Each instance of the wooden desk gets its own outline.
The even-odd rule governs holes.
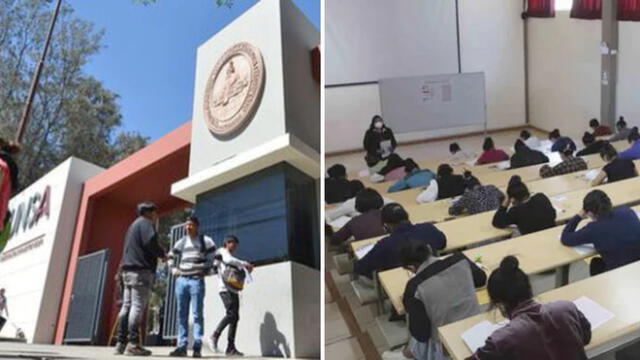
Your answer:
[[[638,275],[640,271],[640,261],[632,264],[547,292],[536,297],[539,302],[546,303],[561,300],[573,301],[582,296],[586,296],[592,299],[602,306],[615,314],[614,318],[593,331],[591,343],[586,347],[589,357],[597,356],[610,349],[613,345],[626,343],[636,336],[640,328],[640,311],[638,307],[640,300],[640,288],[637,284]],[[462,333],[481,321],[487,320],[492,322],[501,321],[502,317],[495,311],[481,314],[438,328],[439,335],[445,347],[454,360],[464,359],[472,355],[461,337]]]

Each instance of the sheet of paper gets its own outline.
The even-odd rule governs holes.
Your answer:
[[[574,303],[577,307],[584,315],[590,323],[592,331],[604,324],[615,316],[614,314],[591,299],[585,296],[582,296],[574,301]]]
[[[585,245],[581,245],[573,247],[574,251],[575,251],[580,255],[585,256],[589,256],[595,254],[596,252],[595,248],[593,244],[583,244]]]
[[[358,174],[359,177],[366,177],[370,176],[370,172],[369,169],[365,169],[361,170]]]
[[[470,166],[475,166],[476,162],[476,160],[470,160],[472,161],[467,161],[466,164]]]
[[[369,244],[362,247],[355,251],[355,255],[358,260],[359,260],[365,257],[371,250],[375,245],[376,244]]]
[[[496,164],[496,168],[502,170],[508,169],[510,167],[510,163],[509,161],[505,161]]]
[[[583,175],[584,178],[589,181],[593,181],[596,178],[600,171],[600,169],[593,169],[591,170],[590,170]]]
[[[475,325],[461,334],[461,337],[473,354],[479,348],[485,345],[486,339],[496,330],[504,326],[506,322],[495,324],[485,320]]]
[[[634,211],[639,218],[640,218],[640,211],[638,210],[634,210]]]
[[[562,202],[566,200],[568,198],[565,196],[556,196],[552,197],[552,200],[558,202]]]
[[[345,224],[351,220],[352,219],[346,216],[342,216],[329,223],[334,228],[342,228]]]

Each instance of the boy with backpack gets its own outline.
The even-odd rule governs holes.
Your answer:
[[[211,274],[214,268],[214,259],[216,248],[214,241],[207,236],[198,233],[199,220],[196,216],[190,216],[186,224],[187,234],[176,242],[169,254],[169,266],[176,279],[176,294],[179,324],[178,331],[178,341],[177,348],[169,355],[176,357],[187,357],[189,322],[189,308],[191,304],[194,326],[193,358],[201,358],[202,339],[204,331],[203,324],[203,305],[205,293],[205,286],[204,277]]]
[[[238,259],[233,256],[239,245],[239,239],[235,236],[231,235],[225,239],[223,247],[217,250],[215,258],[219,276],[219,283],[220,295],[226,310],[226,315],[220,322],[216,330],[209,339],[209,345],[212,351],[219,352],[218,347],[218,341],[221,334],[228,325],[228,340],[226,352],[226,356],[244,356],[241,352],[236,349],[235,344],[235,339],[237,324],[239,320],[239,297],[238,293],[244,288],[245,270],[249,273],[253,271],[253,266],[249,263]]]

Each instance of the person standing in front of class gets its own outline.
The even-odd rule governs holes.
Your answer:
[[[243,356],[243,353],[237,350],[235,343],[236,334],[239,317],[239,292],[240,290],[236,284],[230,282],[226,274],[230,272],[242,272],[245,270],[250,273],[253,271],[253,266],[248,262],[238,259],[233,256],[239,246],[240,242],[236,236],[230,235],[224,241],[223,247],[216,251],[216,265],[218,269],[219,283],[219,293],[226,310],[225,317],[221,320],[216,329],[209,339],[209,346],[212,351],[219,353],[218,342],[222,332],[228,327],[228,339],[227,348],[225,354],[228,356]]]

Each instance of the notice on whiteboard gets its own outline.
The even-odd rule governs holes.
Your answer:
[[[441,81],[425,80],[421,88],[421,96],[423,102],[434,103],[432,102],[445,103],[452,102],[453,96],[452,94],[453,90],[452,85],[450,81]]]

